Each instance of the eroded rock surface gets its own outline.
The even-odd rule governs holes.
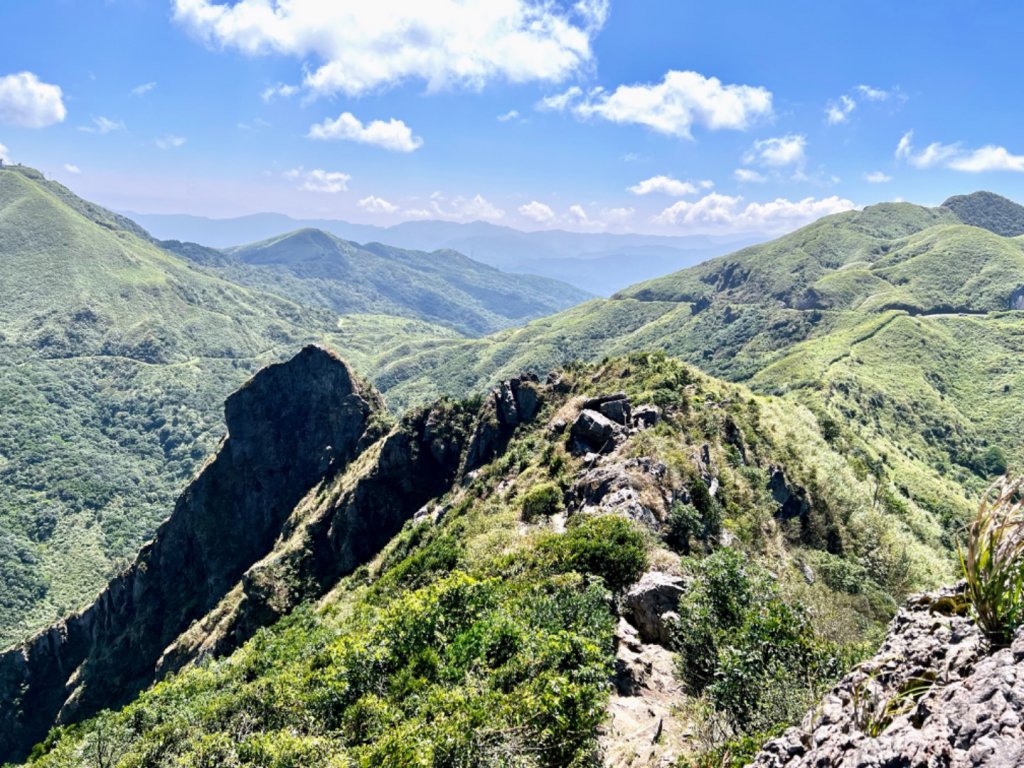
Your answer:
[[[897,615],[878,654],[845,677],[800,725],[765,745],[752,764],[758,768],[805,768],[827,766],[838,768],[1006,768],[1024,765],[1024,631],[1020,632],[1010,648],[992,649],[974,623],[966,618],[953,591],[913,598]]]

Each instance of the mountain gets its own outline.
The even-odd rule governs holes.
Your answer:
[[[271,291],[276,287],[288,297],[307,305],[325,307],[339,314],[385,314],[410,317],[445,326],[465,334],[480,335],[556,312],[592,297],[567,284],[536,276],[508,274],[452,251],[418,252],[372,243],[362,247],[320,230],[307,229],[224,251],[240,265],[256,268],[259,273],[225,264],[212,265],[233,280]],[[282,283],[281,275],[290,279]]]
[[[990,192],[980,191],[971,194],[951,197],[943,203],[942,207],[953,211],[962,222],[969,225],[987,229],[997,234],[1007,237],[1015,237],[1024,234],[1024,207],[1002,196]]]
[[[26,166],[0,169],[0,647],[83,605],[154,531],[180,489],[222,437],[218,404],[252,372],[307,342],[329,342],[346,350],[350,358],[367,368],[382,349],[419,338],[452,339],[457,333],[416,319],[369,315],[340,319],[335,312],[300,305],[275,293],[242,287],[157,247],[135,223],[88,203]]]
[[[948,575],[939,544],[915,545],[906,521],[872,511],[872,479],[858,476],[842,446],[829,441],[807,410],[711,379],[664,355],[639,354],[554,374],[547,382],[514,378],[482,398],[438,401],[389,426],[380,397],[331,352],[309,346],[288,362],[261,370],[225,403],[228,437],[179,499],[155,538],[90,607],[0,656],[0,759],[21,759],[54,722],[62,726],[30,753],[33,766],[58,766],[95,753],[104,764],[183,765],[592,765],[601,750],[635,766],[679,755],[690,722],[678,684],[665,696],[650,667],[673,676],[670,646],[714,639],[691,630],[732,632],[727,616],[707,613],[718,600],[752,621],[754,603],[771,608],[771,623],[731,640],[752,659],[735,691],[706,694],[735,728],[747,729],[752,716],[778,718],[834,681],[843,663],[894,609],[893,597]],[[688,554],[729,540],[752,554],[746,564],[729,548],[705,560]],[[765,684],[783,674],[805,682],[779,699]],[[693,601],[692,625],[663,611],[685,599]],[[827,607],[847,612],[844,620],[805,622]],[[714,572],[723,580],[719,591],[699,592]],[[625,729],[622,736],[601,727],[609,716]],[[689,657],[714,666],[713,655]]]
[[[730,236],[659,236],[628,234],[578,233],[556,230],[525,232],[481,221],[466,223],[438,221],[407,222],[385,228],[333,220],[298,220],[279,214],[262,214],[230,219],[212,219],[185,215],[127,213],[158,239],[198,243],[215,248],[228,248],[242,243],[265,240],[299,229],[319,229],[346,240],[360,243],[381,242],[396,247],[422,251],[453,250],[507,272],[533,274],[564,281],[590,293],[606,296],[639,280],[656,277],[763,239],[762,235]]]

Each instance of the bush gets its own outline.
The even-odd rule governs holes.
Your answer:
[[[602,515],[574,520],[565,534],[552,537],[541,544],[542,555],[547,555],[553,562],[556,570],[593,574],[602,578],[608,588],[619,593],[637,581],[647,568],[648,563],[647,550],[643,536],[636,526],[626,519],[615,515]]]
[[[554,482],[543,482],[534,486],[523,495],[521,502],[521,514],[523,520],[529,522],[540,517],[550,517],[564,510],[562,490]]]
[[[1008,460],[1005,452],[999,446],[990,446],[982,455],[980,461],[982,470],[989,476],[1002,476],[1008,471]]]
[[[1024,488],[1024,477],[1011,481],[1004,478],[990,488],[968,530],[966,548],[958,547],[960,561],[967,584],[966,595],[972,606],[978,625],[995,643],[1008,643],[1012,640],[1015,630],[1024,623],[1024,502],[1020,497]]]
[[[679,673],[693,695],[705,694],[713,708],[725,715],[738,735],[764,730],[798,718],[813,698],[839,674],[840,658],[836,648],[817,639],[807,613],[800,607],[783,601],[771,576],[748,563],[741,553],[723,548],[697,564],[695,581],[681,601],[674,642],[679,652]]]

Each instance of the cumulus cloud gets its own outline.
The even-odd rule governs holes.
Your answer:
[[[584,208],[580,204],[575,204],[569,207],[569,214],[570,220],[577,224],[585,224],[589,222],[588,216]]]
[[[301,90],[298,86],[280,83],[266,88],[261,92],[261,98],[265,103],[269,103],[277,97],[288,98],[295,95]]]
[[[796,228],[823,216],[853,209],[855,205],[851,201],[834,196],[818,200],[810,197],[797,201],[781,198],[763,203],[749,203],[745,205],[742,197],[711,193],[694,202],[680,201],[663,211],[652,220],[656,223],[666,226],[696,230],[752,230],[766,232],[777,232]]]
[[[611,92],[599,87],[584,96],[578,87],[540,101],[541,109],[569,109],[580,118],[599,118],[613,122],[643,125],[659,133],[682,138],[692,139],[692,126],[697,125],[713,130],[731,129],[742,130],[772,113],[772,94],[765,88],[746,85],[724,84],[716,78],[703,76],[695,71],[668,71],[660,84],[621,85]]]
[[[379,197],[371,195],[358,201],[358,206],[369,213],[374,214],[392,214],[399,210],[399,206]]]
[[[541,99],[536,103],[536,108],[541,111],[563,111],[567,109],[583,95],[582,89],[577,86],[570,86],[566,91],[548,96]]]
[[[856,107],[856,100],[846,95],[842,95],[837,102],[830,103],[826,108],[826,120],[828,124],[833,125],[846,122],[849,116]]]
[[[513,109],[497,117],[498,121],[503,122],[507,122],[511,121],[516,120],[521,116],[518,110]]]
[[[865,180],[871,183],[885,183],[891,181],[892,177],[881,171],[874,171],[864,175]]]
[[[143,96],[150,92],[156,87],[157,83],[154,81],[138,85],[131,90],[131,94],[134,96],[139,97]]]
[[[68,163],[64,164],[64,168],[67,172],[72,174],[77,175],[81,174],[81,169],[76,165]]]
[[[975,149],[964,148],[961,143],[947,144],[933,142],[921,150],[916,149],[913,143],[913,131],[902,135],[895,152],[895,157],[918,169],[926,169],[938,167],[964,172],[976,173],[1001,171],[1024,172],[1024,155],[1015,155],[1002,146],[988,145]]]
[[[235,48],[249,55],[281,54],[315,62],[305,73],[304,86],[317,93],[358,95],[410,79],[424,80],[431,91],[454,86],[479,88],[496,79],[517,83],[536,81],[558,82],[583,69],[592,59],[591,41],[608,18],[608,0],[582,0],[568,5],[539,0],[383,0],[373,3],[327,2],[320,0],[293,0],[271,3],[266,0],[239,0],[228,4],[211,0],[173,0],[175,20],[209,43]]]
[[[287,178],[302,178],[299,189],[306,191],[334,194],[347,191],[347,185],[351,178],[349,174],[316,169],[305,172],[300,167],[284,173]]]
[[[802,166],[805,161],[806,136],[790,134],[785,136],[756,141],[750,151],[745,155],[744,160],[747,164],[757,164],[769,167]]]
[[[344,112],[336,120],[326,119],[321,123],[311,126],[308,137],[320,140],[346,140],[378,146],[391,151],[411,152],[422,146],[423,140],[419,137],[413,136],[412,131],[403,121],[394,119],[387,121],[375,120],[365,125],[357,118],[349,112]]]
[[[763,183],[767,181],[767,177],[755,170],[747,168],[738,168],[734,170],[734,178],[741,183]]]
[[[154,140],[155,146],[162,150],[176,149],[182,147],[187,143],[187,139],[185,137],[169,134],[167,134]]]
[[[10,163],[9,152],[7,147],[0,142],[0,160],[6,163]]]
[[[622,225],[632,218],[635,213],[635,209],[631,207],[617,207],[615,208],[607,208],[602,211],[602,219],[609,225],[613,226]]]
[[[547,223],[552,221],[555,217],[555,213],[551,207],[538,201],[532,201],[517,208],[522,216],[538,223]]]
[[[60,86],[41,82],[36,75],[29,71],[0,77],[0,122],[27,128],[41,128],[62,122],[67,115]]]
[[[496,206],[479,194],[472,197],[459,196],[451,197],[436,191],[430,197],[428,206],[424,208],[416,208],[405,210],[404,215],[411,218],[426,219],[436,219],[454,221],[498,220],[505,217],[505,211]]]
[[[697,193],[697,188],[693,183],[686,181],[681,181],[665,175],[658,175],[639,182],[627,188],[628,191],[636,195],[645,195],[656,193],[679,197]]]
[[[101,135],[105,135],[115,131],[125,130],[125,125],[123,121],[112,119],[102,116],[92,118],[94,124],[85,126],[79,126],[78,130],[87,133],[92,133]]]

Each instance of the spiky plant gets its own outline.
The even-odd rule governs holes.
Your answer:
[[[968,528],[966,546],[957,547],[967,585],[966,595],[972,606],[977,623],[993,642],[1003,645],[1010,642],[1016,629],[1024,623],[1024,499],[1022,493],[1024,478],[1011,479],[1003,477],[989,489],[979,507],[978,513]]]

